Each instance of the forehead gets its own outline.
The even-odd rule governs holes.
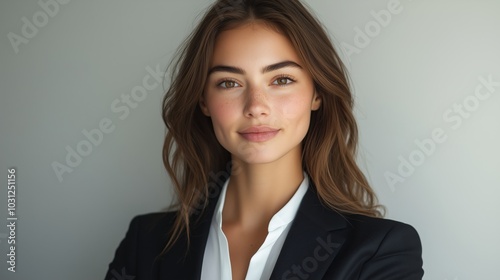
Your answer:
[[[216,39],[212,59],[212,65],[219,64],[240,64],[240,66],[244,66],[269,64],[277,61],[292,60],[300,63],[299,56],[288,38],[268,25],[258,22],[253,22],[240,26],[221,32]]]

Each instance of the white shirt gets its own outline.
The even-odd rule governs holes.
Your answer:
[[[309,176],[304,172],[304,179],[290,200],[272,218],[268,226],[268,233],[265,240],[259,249],[251,258],[245,280],[265,280],[269,279],[293,220],[298,210],[301,201],[309,186]],[[222,229],[222,212],[229,178],[223,186],[211,223],[203,260],[201,278],[203,280],[232,280],[232,275],[230,257],[227,239]]]

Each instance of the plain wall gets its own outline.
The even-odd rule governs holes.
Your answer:
[[[161,152],[165,129],[161,117],[161,101],[168,79],[163,86],[154,72],[164,71],[176,48],[193,28],[203,10],[211,1],[203,0],[91,1],[63,1],[44,10],[41,4],[53,1],[1,1],[0,6],[0,212],[1,224],[7,224],[7,168],[17,167],[16,215],[16,273],[7,272],[8,232],[7,226],[0,226],[0,279],[102,279],[133,215],[162,210],[171,203],[172,195],[170,181],[162,165]],[[500,260],[500,187],[500,16],[500,1],[486,0],[473,1],[307,0],[309,4],[327,28],[350,71],[357,103],[356,110],[360,131],[359,162],[388,212],[387,217],[408,223],[416,227],[422,239],[425,279],[499,279],[498,264]],[[97,129],[106,130],[102,138],[90,143],[84,134],[95,133]],[[70,156],[71,167],[66,161],[70,150],[79,150],[85,154],[80,161]],[[133,94],[139,95],[141,101],[127,104],[124,98]],[[59,178],[53,168],[67,167]],[[153,85],[143,91],[143,80]],[[484,80],[494,82],[488,88]]]

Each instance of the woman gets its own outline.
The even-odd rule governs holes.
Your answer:
[[[106,279],[133,277],[142,279],[421,279],[423,274],[419,235],[411,226],[399,222],[382,219],[382,209],[367,181],[355,162],[357,128],[353,115],[353,100],[345,69],[321,25],[298,0],[221,0],[212,5],[182,48],[172,74],[171,85],[164,99],[163,116],[168,129],[163,150],[164,162],[178,196],[176,211],[144,215],[134,218],[110,265]]]

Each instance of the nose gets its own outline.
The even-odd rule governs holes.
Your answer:
[[[266,94],[263,90],[256,87],[249,87],[246,91],[244,111],[244,116],[251,118],[259,118],[264,116],[268,116],[270,112],[270,108],[268,98]]]

